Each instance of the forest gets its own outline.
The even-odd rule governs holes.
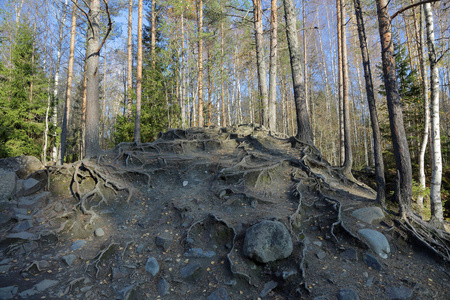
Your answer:
[[[384,207],[388,199],[398,203],[400,215],[405,216],[417,211],[439,228],[450,215],[450,64],[450,1],[424,0],[329,1],[325,0],[138,0],[2,0],[0,6],[0,158],[27,155],[38,157],[45,165],[59,165],[94,156],[122,142],[146,143],[154,141],[160,133],[172,128],[223,127],[245,124],[259,124],[270,130],[312,146],[333,166],[341,166],[345,175],[352,180],[360,173],[373,173],[378,202]]]

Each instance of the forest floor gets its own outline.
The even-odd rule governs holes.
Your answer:
[[[11,221],[0,225],[0,299],[158,299],[354,299],[356,293],[360,299],[448,299],[450,288],[450,267],[394,225],[395,216],[385,212],[385,217],[368,224],[352,216],[352,212],[360,208],[376,206],[374,192],[360,184],[346,180],[340,170],[329,165],[315,148],[250,125],[225,129],[217,128],[174,130],[161,134],[157,141],[147,144],[121,144],[94,160],[85,160],[58,168],[50,168],[47,191],[42,190],[27,200],[17,199],[1,204],[2,213],[12,215]],[[288,258],[260,264],[244,255],[243,246],[247,228],[264,220],[278,220],[288,229],[293,243],[293,252]],[[387,238],[390,248],[387,258],[382,258],[372,251],[358,232],[363,228],[377,230]],[[14,231],[24,220],[32,227]]]

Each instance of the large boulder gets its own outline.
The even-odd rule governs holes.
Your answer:
[[[44,165],[40,161],[40,160],[35,157],[22,155],[22,156],[6,158],[4,159],[0,159],[0,169],[2,169],[10,171],[15,172],[20,179],[26,179],[30,175],[35,172],[39,170],[45,170]]]
[[[293,245],[291,237],[286,227],[281,222],[275,221],[270,221],[266,220],[256,224],[248,228],[245,235],[243,251],[245,255],[254,260],[259,262],[264,263],[286,258],[290,256],[293,250]]]
[[[18,179],[16,173],[11,171],[5,170],[0,168],[0,201],[4,201],[9,200],[15,196],[16,192],[16,184]]]
[[[377,207],[373,206],[375,207],[366,207],[358,209],[352,212],[352,216],[356,218],[361,221],[371,224],[375,221],[381,220],[385,217],[383,212],[381,208]]]

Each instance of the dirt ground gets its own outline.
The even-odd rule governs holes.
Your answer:
[[[10,299],[340,299],[356,299],[337,295],[344,289],[350,290],[364,299],[448,299],[450,288],[450,269],[445,262],[397,227],[393,215],[385,212],[385,218],[369,224],[354,218],[351,213],[359,208],[376,206],[374,192],[360,184],[348,181],[337,168],[331,167],[315,148],[251,125],[229,128],[211,128],[167,131],[151,144],[121,144],[94,160],[85,160],[59,168],[50,168],[47,189],[51,194],[42,201],[25,205],[18,200],[2,206],[3,213],[13,213],[24,208],[33,226],[25,231],[32,234],[26,238],[11,238],[11,230],[18,222],[14,219],[2,225],[0,233],[0,295],[10,295]],[[279,220],[289,231],[295,248],[288,258],[263,264],[247,258],[242,251],[246,228],[264,220]],[[377,230],[387,238],[391,252],[386,259],[377,256],[357,233],[362,227]],[[376,260],[373,264],[367,262],[368,255]]]

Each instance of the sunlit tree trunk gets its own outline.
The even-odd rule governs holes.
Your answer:
[[[260,123],[265,126],[269,125],[268,124],[268,100],[267,81],[266,77],[267,75],[266,66],[264,58],[264,48],[263,25],[263,20],[262,13],[261,0],[253,0],[254,20],[255,37],[256,47],[256,58],[258,79],[259,93],[262,108],[261,111],[261,118]]]
[[[270,68],[269,75],[270,73],[269,90],[268,110],[269,116],[269,129],[276,131],[277,130],[276,117],[277,112],[276,109],[277,82],[277,56],[278,43],[277,36],[278,24],[277,17],[278,19],[277,8],[277,0],[271,0],[271,28],[270,51]]]
[[[308,115],[303,83],[304,85],[301,63],[301,56],[298,41],[296,23],[296,16],[292,0],[284,0],[285,15],[286,23],[286,34],[289,48],[291,69],[294,89],[294,96],[297,125],[297,132],[296,137],[302,142],[313,145],[313,138]]]
[[[221,22],[220,32],[221,38],[221,71],[220,75],[221,93],[221,118],[222,124],[221,123],[222,128],[227,126],[226,117],[226,111],[225,107],[226,107],[224,91],[224,33],[223,22]]]
[[[133,1],[135,0],[129,0],[128,13],[128,27],[127,50],[127,115],[128,119],[131,119],[132,115],[132,21],[133,5]]]
[[[392,32],[387,0],[376,0],[379,25],[379,29],[382,53],[382,63],[387,102],[393,146],[397,170],[397,181],[395,191],[395,198],[399,205],[399,212],[402,218],[406,218],[411,212],[412,182],[412,174],[410,154],[403,122],[402,104],[399,92],[396,72],[395,67],[395,56],[392,36]]]
[[[425,21],[425,15],[423,5],[421,5],[420,21],[419,36],[419,41],[420,45],[419,50],[419,57],[422,82],[424,105],[424,126],[422,135],[422,139],[420,147],[419,158],[419,183],[422,189],[425,189],[426,185],[425,164],[425,157],[429,136],[430,127],[429,88],[428,78],[427,77],[425,53],[424,25]],[[417,199],[417,204],[421,207],[423,207],[423,196],[424,195],[420,194]]]
[[[426,21],[427,41],[430,66],[431,107],[431,131],[432,173],[430,194],[431,210],[431,222],[435,225],[441,227],[443,226],[443,210],[441,196],[442,172],[441,142],[440,137],[439,95],[439,70],[435,43],[434,24],[432,8],[430,3],[426,3],[424,6],[425,17]]]
[[[182,44],[182,48],[181,52],[182,60],[181,82],[181,99],[180,103],[181,113],[181,128],[185,130],[186,124],[186,100],[185,102],[186,92],[185,78],[186,76],[186,59],[185,54],[186,56],[185,43],[185,28],[184,15],[182,12],[181,17],[181,26]]]
[[[61,164],[63,164],[65,155],[66,141],[68,128],[68,121],[70,117],[71,100],[72,82],[73,76],[74,54],[75,48],[76,26],[76,21],[77,17],[76,13],[77,7],[76,8],[77,0],[74,0],[74,4],[72,7],[71,32],[68,69],[66,93],[65,105],[64,110],[62,127],[61,138]]]
[[[339,150],[340,158],[340,165],[343,165],[345,161],[345,140],[344,117],[344,86],[343,72],[342,45],[342,27],[341,0],[336,0],[336,6],[337,14],[336,12],[337,24],[337,41],[338,71],[337,69],[338,77],[338,95],[339,103],[338,101],[339,113],[339,140],[340,152]]]
[[[156,26],[157,28],[156,21],[156,4],[157,0],[152,0],[151,3],[151,51],[151,55],[150,53],[151,59],[151,64],[153,68],[155,67],[156,57]]]
[[[203,0],[198,0],[198,20],[197,18],[198,30],[198,80],[197,85],[198,83],[198,127],[204,127],[203,106]]]
[[[139,0],[138,5],[138,32],[137,55],[137,60],[136,93],[136,108],[135,119],[134,138],[134,142],[138,144],[141,142],[141,134],[140,130],[141,124],[141,109],[142,87],[142,40],[143,18],[143,0]]]

